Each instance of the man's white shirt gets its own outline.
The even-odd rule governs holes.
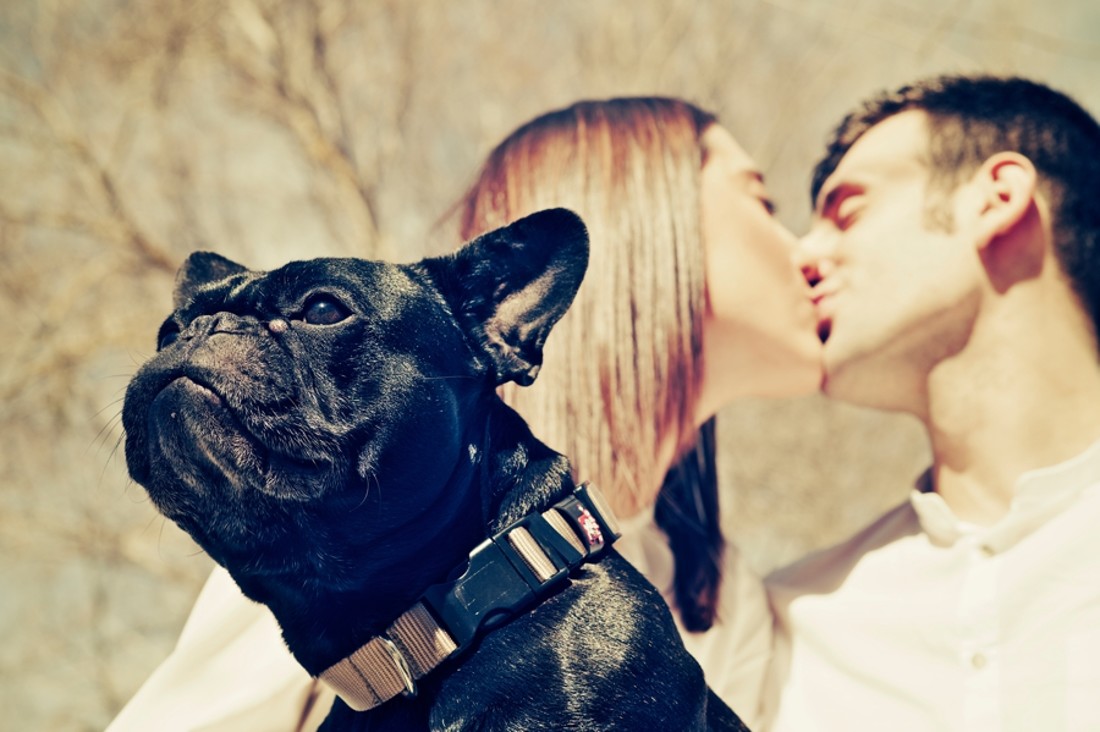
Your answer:
[[[1009,513],[993,526],[979,527],[961,522],[923,476],[910,499],[843,544],[811,556],[770,576],[766,582],[775,618],[775,654],[764,698],[764,714],[774,732],[829,730],[937,730],[1044,730],[1100,730],[1100,446],[1100,442],[1070,461],[1021,475]]]

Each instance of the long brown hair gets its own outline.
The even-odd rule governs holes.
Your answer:
[[[718,519],[712,420],[697,431],[694,411],[702,373],[702,326],[705,309],[704,251],[700,231],[700,173],[705,153],[699,138],[715,117],[681,100],[649,97],[586,101],[541,116],[520,127],[491,152],[476,181],[459,204],[461,238],[468,239],[540,209],[561,206],[577,211],[587,224],[592,244],[588,273],[574,304],[551,335],[539,379],[530,387],[503,386],[501,396],[529,421],[538,437],[570,457],[577,477],[600,485],[617,506],[639,506],[639,497],[661,484],[656,510],[657,521],[669,537],[675,560],[675,592],[682,623],[690,630],[704,630],[712,625],[721,573],[722,537]],[[672,441],[678,463],[665,474],[660,450]]]

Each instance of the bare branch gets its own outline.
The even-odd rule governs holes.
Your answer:
[[[125,241],[149,264],[155,268],[170,272],[175,270],[175,260],[168,253],[166,248],[153,242],[141,229],[128,210],[119,192],[115,176],[110,169],[100,161],[87,140],[59,102],[46,88],[34,85],[4,69],[0,69],[0,92],[25,105],[43,122],[61,148],[69,153],[74,164],[74,172],[79,173],[89,193],[98,198],[115,224],[125,233]]]

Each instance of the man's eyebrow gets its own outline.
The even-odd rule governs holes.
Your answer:
[[[845,181],[836,184],[829,189],[823,198],[819,196],[819,205],[815,207],[815,214],[820,217],[827,217],[836,209],[843,200],[854,194],[861,193],[865,190],[865,186],[852,182]]]

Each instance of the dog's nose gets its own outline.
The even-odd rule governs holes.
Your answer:
[[[215,333],[239,333],[244,332],[243,317],[231,313],[220,312],[210,315],[200,315],[193,319],[181,334],[182,338],[192,338],[211,335]]]
[[[193,337],[203,335],[207,335],[213,332],[218,324],[219,316],[201,315],[192,320],[186,330],[186,336]]]

